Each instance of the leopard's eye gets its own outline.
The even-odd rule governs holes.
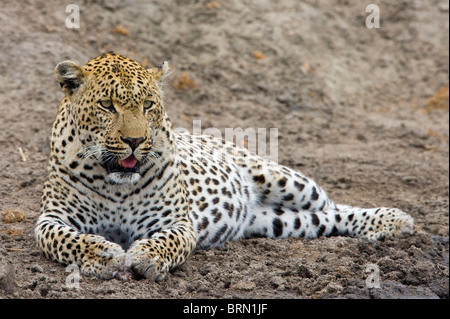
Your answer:
[[[107,110],[112,112],[116,112],[116,111],[113,105],[111,100],[100,100],[99,103],[101,107]]]
[[[156,104],[153,101],[149,100],[145,100],[143,104],[144,110],[149,110]]]

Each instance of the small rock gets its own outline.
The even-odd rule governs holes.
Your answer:
[[[417,182],[417,178],[413,176],[404,176],[406,177],[402,177],[404,178],[402,179],[404,183],[409,184],[416,184]]]
[[[330,294],[339,293],[345,289],[340,285],[336,283],[332,282],[331,282],[327,285],[326,290],[326,292]]]
[[[448,12],[449,10],[449,4],[446,0],[445,2],[442,2],[438,4],[438,7],[440,11],[444,12]]]
[[[273,276],[270,280],[271,285],[275,288],[280,289],[278,290],[283,290],[284,288],[284,286],[285,280],[279,276]]]
[[[43,268],[40,266],[36,264],[37,265],[33,265],[30,269],[32,272],[39,273],[43,273]]]
[[[15,274],[14,269],[10,261],[0,254],[0,290],[4,290],[8,293],[12,293],[14,289],[15,283]]]
[[[239,290],[243,290],[250,291],[255,289],[256,288],[256,284],[252,281],[246,280],[241,280],[234,284],[232,284],[230,288]]]
[[[300,265],[297,270],[297,273],[300,277],[305,278],[311,278],[313,275],[311,271],[305,266],[304,265]]]
[[[352,188],[351,187],[351,186],[345,183],[340,183],[335,186],[339,189],[344,189],[344,190]]]

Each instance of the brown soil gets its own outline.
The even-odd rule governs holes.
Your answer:
[[[4,0],[0,9],[1,40],[0,51],[0,297],[9,298],[449,298],[449,159],[448,59],[449,9],[447,1],[372,1],[380,6],[381,28],[368,29],[365,25],[365,5],[357,1],[299,1],[295,0],[221,1],[80,1],[80,29],[66,29],[66,4],[60,1],[22,1]],[[151,66],[168,60],[174,68],[166,86],[166,107],[175,126],[192,130],[192,120],[202,119],[202,128],[279,128],[278,162],[302,171],[322,185],[336,202],[364,207],[393,206],[410,213],[416,220],[416,234],[406,239],[372,243],[352,238],[292,239],[281,240],[257,239],[229,243],[223,248],[195,252],[187,262],[159,283],[137,280],[125,282],[83,277],[78,290],[66,287],[66,267],[44,258],[35,246],[33,228],[38,215],[42,185],[45,179],[50,128],[63,95],[53,74],[54,65],[63,60],[71,59],[83,64],[100,53],[112,50],[127,55]],[[380,288],[368,288],[366,281],[372,263],[379,267]]]

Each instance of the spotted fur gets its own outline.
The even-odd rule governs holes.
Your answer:
[[[84,274],[107,278],[132,273],[159,280],[171,269],[183,263],[196,247],[208,249],[235,240],[257,236],[283,238],[290,236],[312,238],[323,236],[345,235],[373,240],[413,233],[413,219],[400,210],[385,208],[365,209],[335,204],[318,184],[301,173],[257,156],[228,142],[207,136],[193,136],[187,133],[175,133],[162,103],[161,83],[168,70],[167,64],[147,70],[135,61],[115,53],[106,53],[92,60],[82,67],[70,61],[61,62],[56,68],[57,78],[66,95],[59,108],[50,139],[51,150],[48,168],[48,178],[44,186],[40,215],[35,230],[38,245],[47,257],[65,264],[76,263]]]

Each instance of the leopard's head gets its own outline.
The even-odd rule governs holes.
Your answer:
[[[158,149],[155,145],[155,137],[162,128],[165,114],[162,103],[161,81],[170,69],[165,61],[160,67],[147,69],[134,60],[115,53],[106,53],[81,66],[71,61],[65,61],[58,64],[55,70],[57,78],[65,94],[69,112],[67,121],[74,121],[71,125],[77,149],[75,154],[81,159],[93,159],[99,162],[104,168],[110,180],[116,183],[134,183],[139,180],[141,167],[151,158],[157,156]]]

